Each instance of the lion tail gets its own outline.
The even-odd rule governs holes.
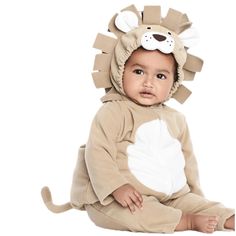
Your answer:
[[[68,210],[72,209],[72,207],[70,203],[69,202],[62,205],[56,205],[53,203],[51,193],[48,187],[43,187],[41,191],[41,195],[44,202],[47,208],[54,213],[59,213],[64,212]]]

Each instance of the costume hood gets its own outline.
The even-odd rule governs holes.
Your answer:
[[[139,13],[133,4],[112,17],[109,24],[109,32],[115,33],[116,38],[101,34],[97,35],[94,45],[94,47],[101,50],[101,54],[96,55],[94,65],[94,70],[93,77],[96,88],[105,88],[106,92],[110,91],[107,95],[111,98],[111,94],[118,93],[125,96],[122,80],[125,63],[132,53],[132,52],[140,47],[142,47],[147,50],[158,50],[165,54],[169,54],[172,53],[177,63],[177,67],[178,79],[173,85],[170,93],[169,98],[173,97],[182,104],[188,98],[191,93],[182,83],[185,80],[193,80],[195,73],[201,71],[203,61],[199,58],[188,53],[187,52],[188,48],[196,41],[196,36],[195,32],[191,27],[191,23],[188,18],[187,15],[172,9],[169,10],[165,18],[161,18],[161,10],[160,6],[145,6],[143,12]]]

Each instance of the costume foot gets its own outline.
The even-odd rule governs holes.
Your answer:
[[[214,232],[219,220],[220,219],[216,216],[212,216],[198,215],[189,215],[189,220],[190,222],[189,227],[190,225],[192,231],[193,230],[199,231],[205,233],[212,233]]]

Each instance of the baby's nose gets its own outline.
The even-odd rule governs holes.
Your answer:
[[[153,34],[153,36],[156,40],[160,42],[166,40],[166,37],[162,35],[158,34]]]
[[[144,80],[143,84],[145,88],[146,87],[151,87],[149,88],[153,87],[153,82],[152,78],[148,77]]]

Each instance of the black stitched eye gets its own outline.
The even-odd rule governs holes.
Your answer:
[[[171,32],[168,32],[169,35],[171,35]]]
[[[147,29],[151,29],[151,27],[147,27]]]

